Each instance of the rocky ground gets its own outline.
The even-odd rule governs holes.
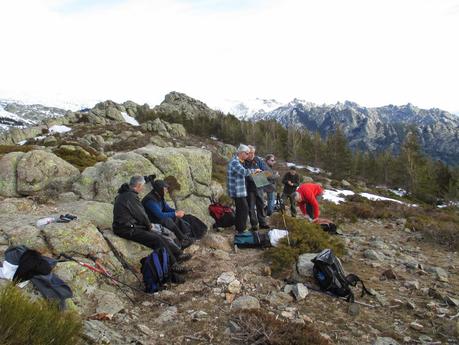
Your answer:
[[[97,328],[109,327],[108,337],[135,341],[142,344],[238,344],[238,324],[231,321],[240,308],[251,306],[268,311],[280,319],[301,323],[311,323],[334,344],[397,344],[451,344],[459,344],[457,335],[459,324],[459,277],[457,270],[459,262],[457,253],[449,253],[433,245],[417,241],[414,233],[405,232],[402,219],[398,224],[376,221],[359,222],[342,226],[344,240],[347,244],[348,254],[342,258],[346,271],[358,274],[377,296],[360,298],[360,289],[356,289],[356,300],[365,304],[350,304],[345,301],[311,290],[304,298],[298,300],[287,290],[285,282],[270,277],[268,265],[263,258],[261,250],[249,249],[239,250],[236,254],[227,241],[222,241],[221,236],[230,240],[233,234],[229,231],[214,234],[188,249],[195,255],[188,265],[194,269],[184,284],[172,287],[153,296],[137,296],[136,305],[129,305],[108,321],[88,321]],[[310,279],[306,278],[307,285],[312,286]],[[160,299],[170,304],[161,303]]]

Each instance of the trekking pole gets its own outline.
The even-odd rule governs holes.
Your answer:
[[[305,284],[304,284],[309,290],[327,295],[328,296],[340,299],[348,302],[346,298],[344,297],[337,296],[328,292],[312,287]],[[354,300],[355,301],[351,302],[357,304],[372,308],[376,308],[377,306]]]
[[[75,262],[79,265],[88,269],[96,273],[100,274],[114,283],[114,285],[119,284],[133,290],[141,293],[145,295],[152,296],[152,294],[149,294],[144,291],[143,290],[130,285],[117,279],[110,274],[108,272],[105,268],[100,268],[100,262],[98,265],[99,267],[95,267],[83,262],[77,260],[71,256],[64,253],[60,253],[58,258],[63,257],[71,261]],[[160,302],[171,306],[174,305],[157,297],[153,294],[154,298]],[[120,289],[133,304],[135,304],[131,297],[130,297],[118,286]]]
[[[284,225],[285,230],[287,230],[287,237],[288,245],[291,246],[289,236],[289,234],[286,222],[284,213],[285,209],[285,206],[279,194],[280,193],[277,193],[277,197],[279,205],[280,205],[280,209]]]

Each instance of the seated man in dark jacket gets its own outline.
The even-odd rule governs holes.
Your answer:
[[[152,191],[144,197],[142,201],[142,204],[149,218],[150,222],[160,224],[172,231],[180,242],[183,248],[185,248],[193,243],[193,242],[188,235],[191,231],[190,226],[181,218],[185,215],[184,211],[176,210],[169,206],[164,197],[169,187],[165,181],[161,180],[155,180],[152,184]]]
[[[154,249],[158,249],[164,247],[169,252],[170,261],[172,265],[171,270],[177,273],[186,273],[186,268],[177,263],[183,261],[190,259],[191,255],[183,253],[179,247],[171,245],[163,238],[161,234],[152,231],[152,225],[137,194],[142,191],[144,187],[145,181],[144,177],[140,176],[133,176],[128,184],[123,184],[118,191],[118,195],[115,199],[113,213],[114,217],[112,226],[115,234],[123,238],[134,241]]]

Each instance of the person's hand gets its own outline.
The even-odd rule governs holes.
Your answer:
[[[293,183],[290,181],[288,181],[288,184],[291,186],[293,186]]]
[[[260,169],[256,169],[255,172],[255,174],[257,174],[263,171]]]
[[[185,212],[181,210],[179,210],[175,212],[175,216],[179,218],[182,218],[185,214]]]

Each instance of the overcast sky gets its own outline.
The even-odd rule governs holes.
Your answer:
[[[459,0],[227,0],[1,0],[0,5],[0,98],[24,98],[82,102],[111,99],[120,103],[129,99],[139,103],[159,104],[168,91],[179,91],[213,105],[227,99],[273,98],[284,101],[297,97],[319,104],[350,100],[365,106],[412,103],[423,108],[435,107],[459,113]]]

